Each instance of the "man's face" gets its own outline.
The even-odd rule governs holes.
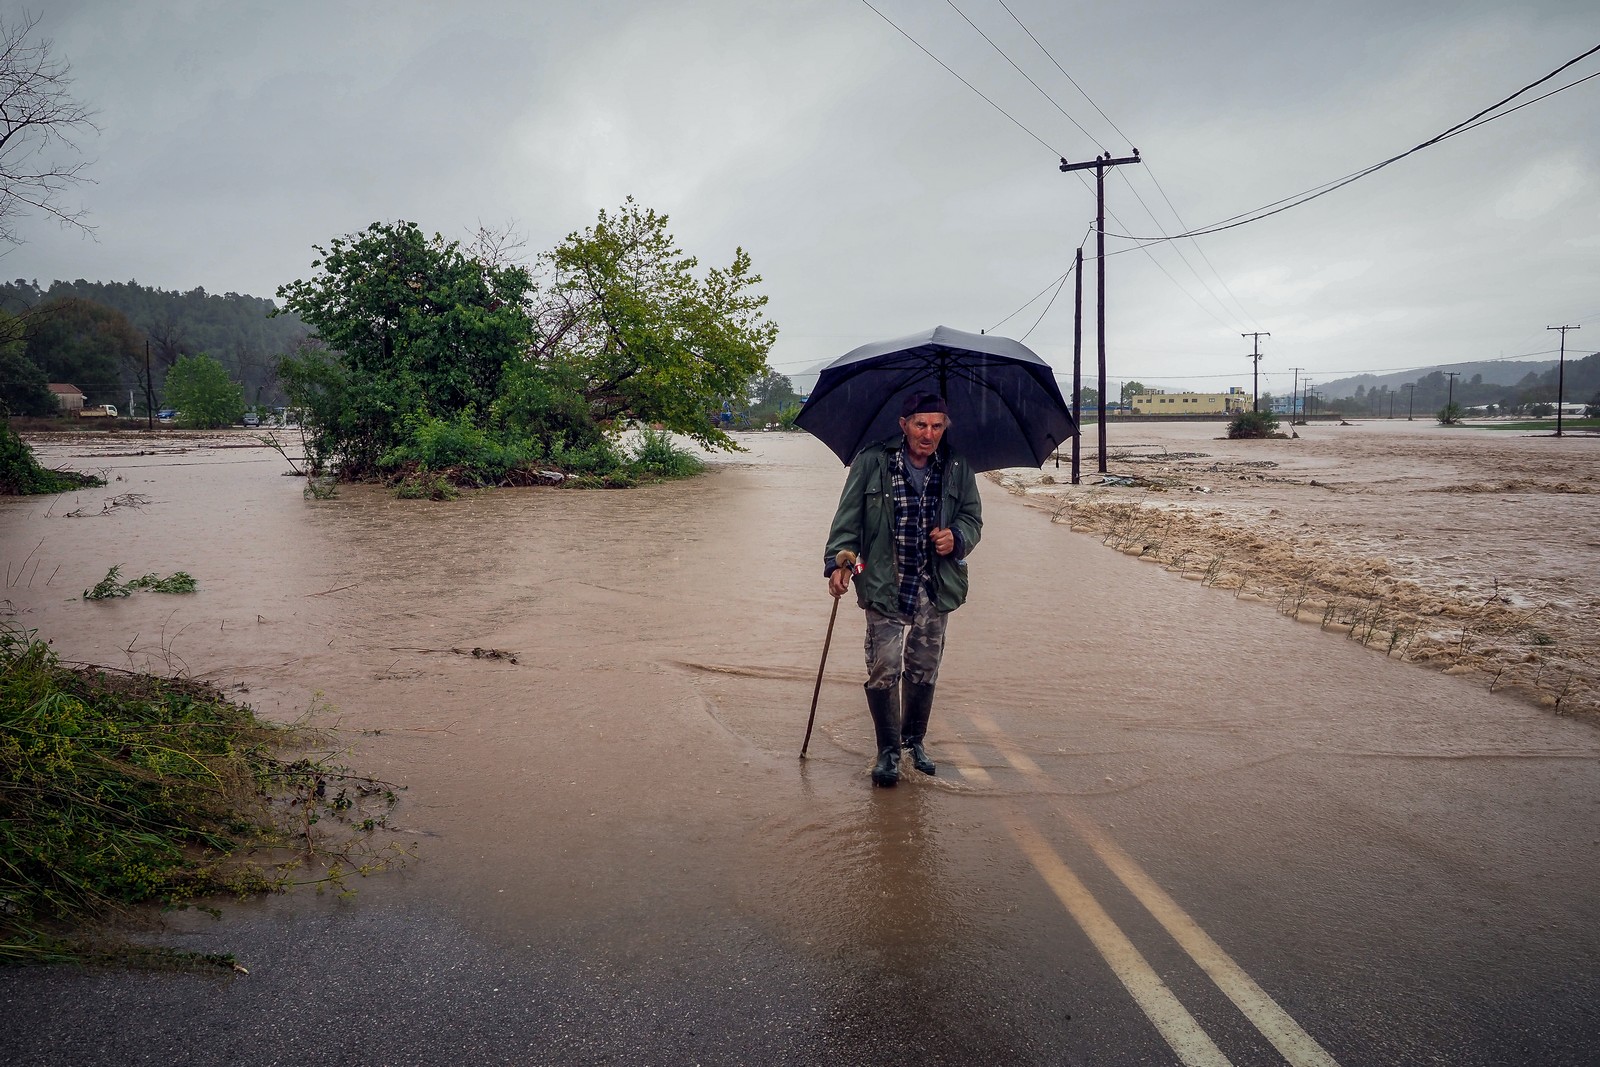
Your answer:
[[[947,425],[947,416],[942,413],[918,413],[908,417],[900,418],[899,423],[907,441],[908,451],[919,466],[926,463],[937,449]]]

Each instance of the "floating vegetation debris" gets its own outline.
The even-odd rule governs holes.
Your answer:
[[[92,588],[83,592],[83,600],[101,600],[128,597],[134,590],[146,590],[162,593],[176,594],[193,593],[197,588],[197,580],[186,572],[178,571],[163,579],[152,573],[124,582],[119,581],[121,565],[113,565],[103,579]]]

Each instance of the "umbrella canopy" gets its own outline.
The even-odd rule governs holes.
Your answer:
[[[1076,432],[1076,426],[1048,364],[1018,341],[994,335],[973,334],[941,326],[912,336],[860,346],[826,366],[795,423],[819,438],[848,465],[863,446],[898,433],[901,404],[913,392],[935,392],[947,398],[951,425],[945,439],[979,471],[1011,467],[1041,467],[1049,455]]]

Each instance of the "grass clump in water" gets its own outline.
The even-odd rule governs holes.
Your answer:
[[[100,582],[83,594],[83,600],[98,600],[128,597],[133,591],[142,589],[162,593],[177,594],[194,593],[197,588],[197,581],[186,572],[179,571],[163,579],[153,573],[125,582],[120,581],[120,565],[114,565]]]
[[[51,962],[110,957],[125,962],[184,962],[183,954],[109,943],[98,933],[109,919],[134,917],[141,906],[185,907],[217,894],[247,895],[283,890],[296,883],[295,870],[315,859],[321,866],[297,881],[342,885],[347,870],[365,874],[386,864],[369,842],[396,800],[391,788],[318,758],[281,759],[277,752],[316,740],[307,730],[267,724],[205,682],[64,665],[35,632],[0,626],[0,963]]]

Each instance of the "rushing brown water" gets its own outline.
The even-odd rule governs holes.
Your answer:
[[[1124,1062],[1157,1062],[1156,1039],[1060,905],[1053,847],[1176,984],[1184,966],[1097,859],[1109,834],[1311,1029],[1358,1050],[1348,1062],[1402,1062],[1394,1033],[1425,1046],[1507,1012],[1507,1034],[1552,1033],[1546,1014],[1600,1028],[1586,975],[1596,957],[1595,848],[1571,828],[1592,823],[1600,744],[1593,727],[1318,631],[1227,592],[1221,570],[1191,582],[1073,532],[988,481],[971,601],[954,617],[929,738],[941,773],[872,790],[859,610],[841,607],[808,761],[796,761],[829,614],[820,553],[844,471],[813,438],[764,433],[701,479],[626,492],[503,489],[444,503],[396,500],[376,486],[342,486],[336,500],[307,501],[277,455],[227,433],[213,437],[56,439],[38,445],[47,462],[110,471],[112,485],[56,498],[0,500],[6,610],[74,660],[184,672],[232,686],[266,716],[335,726],[348,764],[405,786],[394,839],[417,843],[415,863],[360,890],[377,911],[419,900],[517,958],[513,969],[570,959],[573,987],[596,986],[623,1003],[649,974],[643,1004],[668,1007],[680,977],[764,1004],[767,989],[818,975],[795,1026],[885,1025],[872,1005],[924,1004],[925,1016],[889,1033],[952,1049],[950,1063],[1022,1046],[1037,1063],[1125,1048]],[[1513,492],[1421,492],[1522,478],[1559,450],[1565,483],[1593,485],[1592,445],[1461,436],[1463,454],[1430,451],[1458,437],[1320,426],[1297,441],[1226,445],[1211,427],[1116,427],[1120,471],[1139,454],[1186,452],[1191,490],[1104,489],[1189,504],[1198,535],[1239,537],[1259,528],[1331,560],[1382,558],[1422,583],[1434,567],[1479,595],[1493,584],[1532,603],[1594,603],[1592,495],[1563,493],[1534,521]],[[88,603],[80,595],[118,564],[126,576],[187,570],[199,592]],[[1181,995],[1225,1034],[1244,1023],[1187,987]],[[1367,472],[1406,462],[1392,499]],[[1407,1008],[1417,989],[1442,977],[1448,992]],[[1055,515],[1060,486],[1025,492]],[[723,951],[747,969],[722,975]]]
[[[1118,424],[1107,453],[1112,483],[1102,481],[1094,454],[1083,459],[1081,486],[1063,485],[1068,471],[1010,472],[1005,484],[1076,530],[1097,535],[1109,545],[1300,618],[1400,658],[1470,675],[1493,688],[1511,690],[1564,713],[1600,711],[1600,440],[1438,426],[1431,421],[1377,420],[1353,425],[1315,424],[1290,440],[1228,441],[1219,424]]]

